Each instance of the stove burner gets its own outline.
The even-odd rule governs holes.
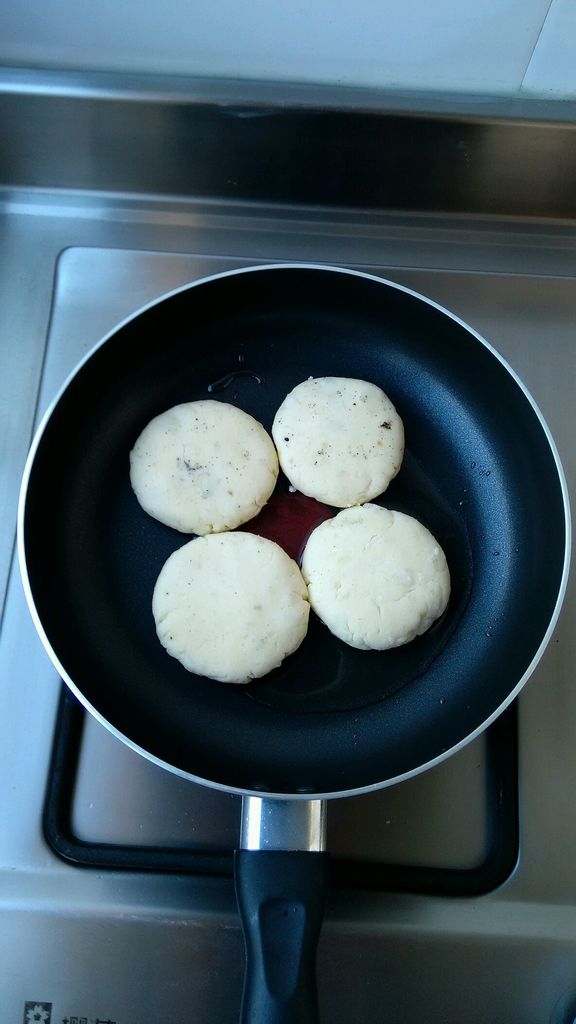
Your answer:
[[[502,884],[516,867],[519,850],[517,731],[516,706],[512,705],[491,727],[486,734],[486,758],[485,779],[488,814],[488,839],[486,853],[480,864],[464,868],[425,867],[332,858],[332,883],[337,886],[453,896],[474,896],[486,894]],[[223,849],[191,850],[176,848],[86,842],[75,835],[72,826],[72,805],[86,712],[69,691],[63,685],[55,728],[52,756],[45,798],[43,823],[46,841],[59,857],[76,866],[103,869],[224,875],[232,875],[232,852]]]

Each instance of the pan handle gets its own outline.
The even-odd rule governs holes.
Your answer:
[[[324,851],[326,810],[324,801],[279,800],[245,797],[243,801],[241,847],[235,854],[235,885],[245,939],[246,965],[240,1024],[317,1024],[319,1018],[315,965],[317,944],[322,921],[329,857]]]

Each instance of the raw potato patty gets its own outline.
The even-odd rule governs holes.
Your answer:
[[[311,606],[332,632],[351,646],[361,649],[385,650],[405,644],[426,631],[445,610],[450,595],[450,576],[444,553],[430,532],[413,517],[372,504],[367,504],[359,508],[347,509],[315,529],[307,542],[302,563],[302,573],[308,585]]]
[[[203,400],[175,406],[153,419],[141,433],[130,454],[130,480],[137,498],[144,510],[159,521],[184,533],[207,534],[231,530],[257,515],[273,491],[278,475],[278,460],[271,438],[257,420],[234,406],[212,400]]]
[[[189,671],[227,683],[245,683],[265,675],[281,664],[285,657],[297,649],[307,634],[309,611],[307,589],[297,564],[274,542],[246,533],[227,533],[192,540],[170,556],[161,571],[155,587],[152,607],[159,639],[170,655],[178,659]]]
[[[291,391],[278,409],[271,432],[278,451],[281,467],[293,486],[304,494],[335,507],[346,507],[366,502],[383,493],[400,468],[404,450],[404,431],[402,422],[391,401],[379,387],[366,381],[337,377],[322,377],[306,380]]]

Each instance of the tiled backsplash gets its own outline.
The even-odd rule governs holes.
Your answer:
[[[576,95],[576,3],[572,0],[552,0],[549,11],[522,83],[522,94],[574,99]]]
[[[366,86],[405,92],[410,90],[487,95],[576,97],[576,61],[573,57],[576,34],[576,7],[573,0],[423,0],[398,0],[395,4],[374,0],[300,0],[295,5],[274,0],[173,0],[169,3],[102,0],[97,4],[80,4],[67,0],[30,0],[24,5],[17,0],[5,0],[0,7],[0,64],[32,67],[93,69]]]

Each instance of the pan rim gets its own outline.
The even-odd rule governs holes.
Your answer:
[[[17,518],[17,549],[19,566],[25,597],[34,625],[46,652],[59,675],[87,711],[116,738],[149,761],[185,780],[231,794],[269,799],[317,800],[338,799],[362,795],[392,786],[420,775],[446,760],[480,736],[516,698],[538,665],[548,645],[557,623],[566,592],[571,558],[571,515],[567,481],[556,444],[540,408],[522,380],[497,349],[464,320],[436,301],[408,287],[371,273],[328,264],[291,261],[251,265],[209,275],[171,290],[145,304],[118,323],[91,348],[71,371],[45,411],[35,431],[25,464],[19,496]],[[437,310],[462,327],[488,350],[501,364],[524,394],[538,419],[553,456],[563,498],[565,539],[563,567],[555,605],[545,633],[530,663],[520,679],[504,701],[478,726],[461,740],[425,763],[399,775],[362,787],[320,793],[315,791],[294,793],[274,792],[236,787],[194,775],[158,757],[136,743],[107,720],[84,695],[61,663],[44,629],[34,601],[28,570],[24,538],[24,518],[29,481],[38,448],[49,421],[60,400],[84,366],[100,348],[129,323],[153,307],[177,295],[213,281],[238,275],[291,269],[314,270],[363,278],[395,289],[423,302]]]

